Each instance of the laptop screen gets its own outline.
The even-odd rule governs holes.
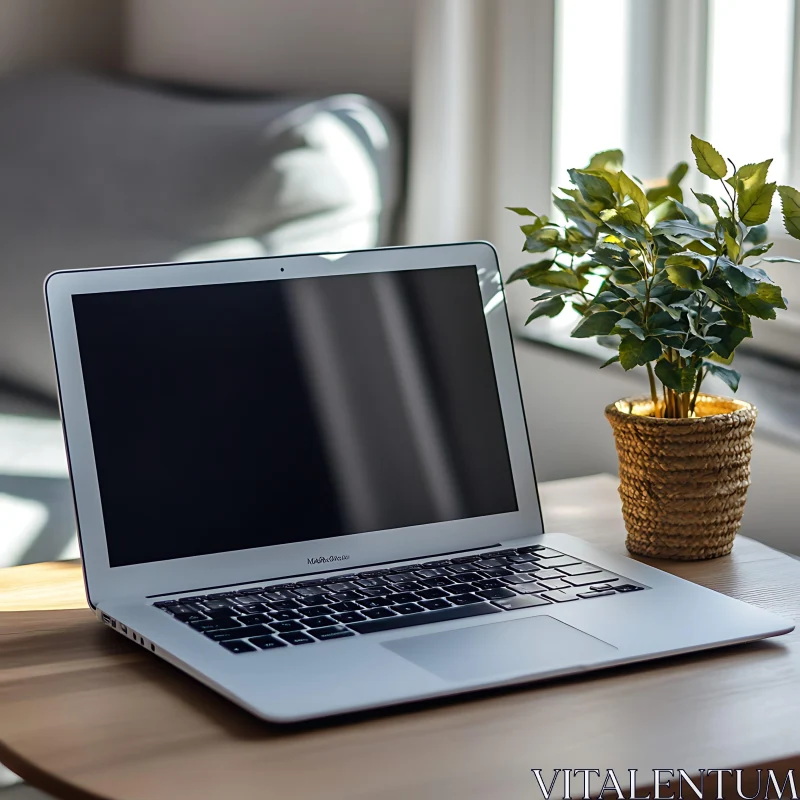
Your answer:
[[[73,303],[110,563],[114,567],[517,511],[517,503],[476,268],[460,267],[74,295]]]

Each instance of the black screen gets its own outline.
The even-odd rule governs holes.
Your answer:
[[[517,506],[476,268],[449,268],[75,295],[73,303],[111,567],[515,511]]]

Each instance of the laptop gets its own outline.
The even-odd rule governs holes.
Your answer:
[[[544,531],[500,273],[492,245],[477,243],[55,272],[45,286],[88,601],[103,624],[267,721],[292,722],[562,676],[788,633],[794,623],[562,533]]]

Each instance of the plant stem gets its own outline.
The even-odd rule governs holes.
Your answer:
[[[698,370],[698,374],[693,394],[689,408],[689,414],[693,414],[695,411],[695,407],[700,388],[703,380],[705,376],[705,373],[702,368]]]
[[[661,410],[659,404],[653,369],[651,363],[647,361],[646,366],[650,388],[651,398],[653,403],[654,415],[659,418],[662,417]]]

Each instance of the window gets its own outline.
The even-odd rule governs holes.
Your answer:
[[[691,162],[688,134],[695,133],[706,138],[737,164],[774,157],[770,179],[800,185],[800,43],[795,45],[800,0],[763,0],[755,10],[752,0],[604,0],[556,0],[554,87],[553,186],[565,185],[567,167],[584,165],[592,153],[612,147],[623,147],[628,169],[645,181],[663,176],[679,159]],[[796,264],[769,264],[770,272],[782,286],[791,306],[775,322],[759,323],[754,346],[796,360],[800,337],[800,270]],[[776,253],[800,258],[800,243],[785,235],[777,202],[770,223]],[[564,336],[575,322],[564,315],[557,319],[536,321],[543,336]],[[692,170],[686,184],[705,190],[703,176]],[[607,102],[597,101],[600,81],[609,85]],[[597,40],[602,41],[603,57],[598,59]],[[746,63],[742,56],[742,42],[746,42]]]

